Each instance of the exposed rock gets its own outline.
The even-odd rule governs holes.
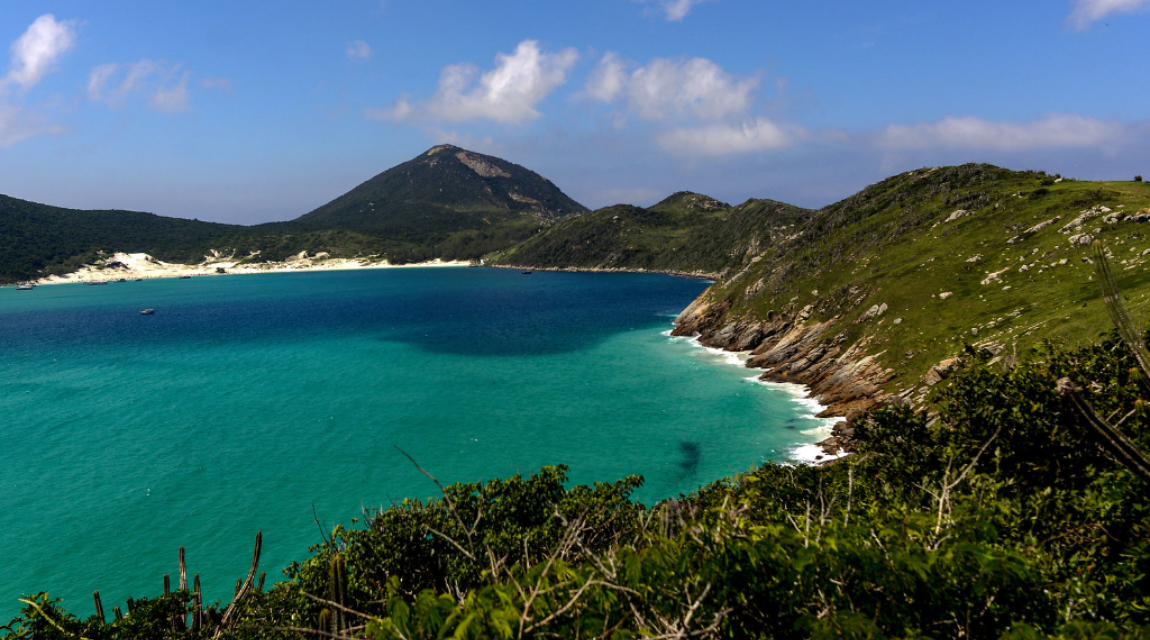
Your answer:
[[[1094,237],[1088,234],[1077,234],[1069,237],[1068,240],[1072,246],[1087,246],[1094,242]]]
[[[885,303],[872,306],[861,316],[856,320],[856,324],[860,324],[868,321],[884,313],[888,309],[888,305]]]
[[[1039,223],[1028,229],[1023,233],[1027,235],[1033,234],[1052,225],[1054,223],[1061,219],[1060,215],[1050,219]]]
[[[938,294],[939,298],[944,300],[948,298],[953,295],[953,292],[943,292]]]
[[[949,223],[970,215],[970,211],[960,209],[951,213],[948,218],[944,219],[944,223]]]
[[[461,162],[470,168],[477,174],[483,177],[491,178],[498,177],[511,177],[511,175],[505,171],[481,158],[464,151],[459,151],[456,156]]]
[[[1025,237],[1021,235],[1015,236],[1007,240],[1007,244],[1012,245],[1020,243],[1025,240]]]
[[[934,386],[946,378],[957,368],[961,361],[960,358],[948,358],[931,367],[927,374],[923,377],[922,382],[929,386]]]
[[[988,272],[986,277],[981,282],[982,285],[988,285],[988,284],[1001,282],[1001,275],[1007,271],[1012,267],[1008,267],[996,272]]]

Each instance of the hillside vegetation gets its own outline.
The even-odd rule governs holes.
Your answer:
[[[1093,341],[1106,321],[1094,275],[1089,243],[1100,238],[1117,263],[1119,283],[1137,314],[1146,315],[1150,273],[1145,266],[1150,250],[1150,185],[1139,182],[1081,182],[1035,172],[1015,172],[986,164],[915,170],[888,179],[817,212],[738,271],[709,288],[681,318],[680,331],[701,333],[704,341],[718,346],[755,350],[754,365],[772,368],[768,377],[816,385],[832,382],[837,373],[849,370],[868,379],[872,390],[920,401],[930,385],[946,375],[949,364],[942,361],[970,344],[991,351],[1001,363],[1045,339],[1075,346]]]
[[[804,221],[812,211],[769,200],[750,200],[734,208],[702,194],[679,192],[649,208],[626,205],[615,205],[563,221],[512,248],[485,256],[492,264],[541,268],[571,268],[593,270],[640,270],[695,274],[718,277],[740,266],[793,231],[795,225]]]

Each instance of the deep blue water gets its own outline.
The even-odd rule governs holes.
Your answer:
[[[319,539],[312,507],[327,527],[359,515],[362,507],[435,494],[435,487],[394,449],[401,446],[444,483],[530,473],[547,464],[568,464],[573,482],[611,481],[636,472],[647,479],[636,498],[649,504],[770,459],[785,458],[796,445],[813,442],[820,424],[788,390],[747,383],[754,373],[732,364],[730,358],[665,335],[674,316],[707,286],[701,281],[648,274],[587,274],[438,268],[273,274],[117,283],[105,286],[53,285],[26,292],[0,288],[0,618],[15,614],[19,595],[45,589],[80,615],[92,612],[90,593],[99,588],[108,609],[128,597],[159,593],[164,573],[176,574],[177,547],[186,546],[190,572],[200,574],[209,598],[227,599],[236,579],[246,572],[255,531],[264,531],[263,568],[272,580]]]

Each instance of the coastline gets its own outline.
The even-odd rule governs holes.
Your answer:
[[[757,384],[789,395],[791,401],[803,407],[807,411],[802,417],[806,419],[823,421],[821,425],[799,432],[804,434],[822,437],[822,441],[796,444],[788,449],[789,461],[815,465],[827,464],[852,453],[844,448],[831,450],[823,444],[828,438],[834,437],[834,428],[839,420],[825,415],[828,407],[819,402],[807,385],[788,382],[774,381],[766,378],[769,370],[749,364],[753,354],[751,350],[735,351],[703,344],[700,335],[676,335],[675,330],[671,329],[662,333],[670,339],[684,341],[692,346],[724,358],[731,365],[749,369],[756,374],[744,379],[747,382]]]
[[[392,264],[385,260],[331,258],[324,254],[313,256],[300,255],[282,262],[252,263],[241,263],[228,258],[210,259],[195,265],[162,262],[145,253],[126,254],[117,253],[98,264],[84,265],[80,270],[61,276],[54,275],[31,281],[38,285],[69,284],[105,281],[215,276],[312,271],[321,271],[431,267],[465,267],[473,265],[467,261],[444,261],[440,259],[418,263]]]
[[[712,282],[716,281],[720,278],[720,274],[702,271],[684,271],[636,268],[588,267],[545,267],[518,265],[492,264],[482,264],[483,267],[502,269],[559,272],[590,273],[644,273],[670,275],[706,280]]]

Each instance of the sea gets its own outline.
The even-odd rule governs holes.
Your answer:
[[[829,427],[797,387],[760,383],[738,355],[701,347],[692,339],[669,336],[674,317],[707,287],[706,281],[653,274],[536,272],[445,267],[302,272],[41,286],[32,291],[0,288],[0,625],[19,611],[18,597],[44,591],[83,618],[93,613],[92,592],[99,589],[106,611],[130,598],[161,594],[164,573],[178,579],[178,547],[185,546],[189,574],[200,574],[207,601],[229,600],[236,581],[247,573],[256,531],[263,533],[262,567],[272,584],[291,561],[303,560],[333,525],[362,526],[362,513],[409,498],[428,499],[439,492],[404,453],[444,484],[535,473],[544,465],[568,464],[571,484],[614,481],[634,473],[646,480],[633,499],[649,505],[766,462],[807,459]]]

